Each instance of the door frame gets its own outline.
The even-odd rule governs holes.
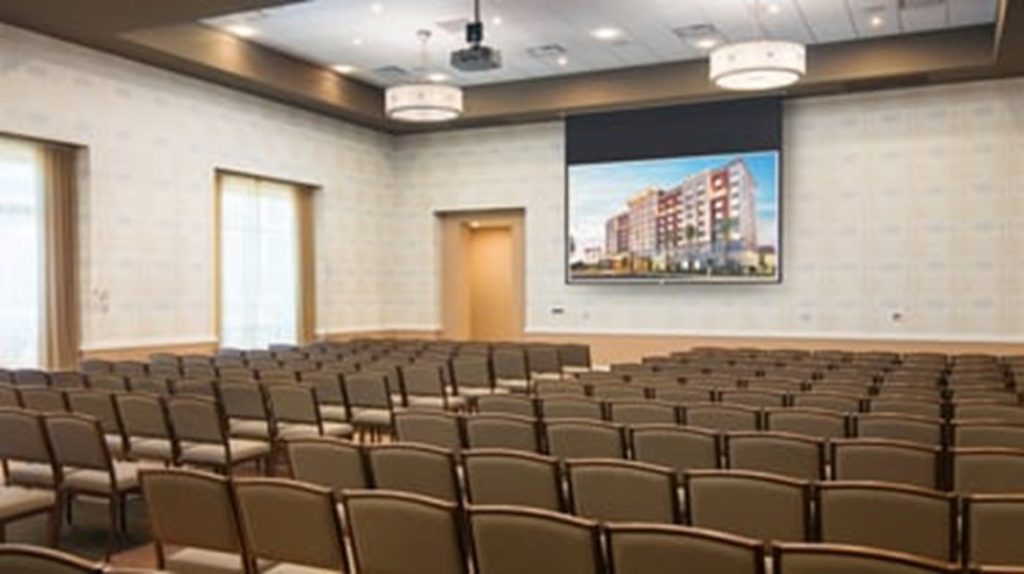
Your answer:
[[[434,213],[438,230],[440,262],[439,268],[440,280],[441,338],[466,341],[471,337],[470,308],[470,284],[467,266],[469,243],[473,229],[481,227],[508,227],[511,231],[513,250],[513,313],[515,317],[515,329],[514,340],[524,340],[526,299],[525,288],[525,228],[526,212],[524,208],[497,208],[476,210],[441,210]]]

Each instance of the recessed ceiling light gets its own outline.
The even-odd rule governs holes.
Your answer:
[[[777,3],[774,2],[767,4],[766,8],[769,13],[775,15],[781,13],[781,6]]]
[[[502,25],[503,21],[502,17],[500,16],[494,16],[491,21],[493,25],[498,26]]]
[[[371,11],[376,14],[379,14],[383,12],[383,6],[380,2],[376,2],[372,4],[371,5]]]
[[[699,49],[705,50],[709,50],[713,48],[718,45],[719,41],[715,38],[705,38],[696,41],[695,44]]]
[[[448,80],[448,76],[446,74],[438,72],[434,72],[427,75],[427,79],[431,82],[436,83],[440,83],[444,82]]]
[[[351,65],[344,64],[332,65],[332,69],[342,74],[350,74],[355,71],[355,67]]]
[[[354,46],[360,46],[363,44],[363,40],[364,39],[356,37],[358,38],[353,38],[351,42]]]
[[[565,56],[560,56],[556,60],[559,66],[563,66],[563,67],[567,65],[569,61],[567,57]]]
[[[880,14],[876,14],[871,16],[869,21],[871,26],[876,28],[881,27],[884,23],[884,19]]]
[[[226,27],[226,30],[233,35],[244,38],[252,37],[258,35],[258,30],[251,26],[243,24],[235,24]]]
[[[616,39],[622,36],[623,32],[617,28],[609,27],[602,27],[591,31],[591,36],[597,39],[607,41]]]

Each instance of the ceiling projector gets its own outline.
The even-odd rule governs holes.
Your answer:
[[[475,0],[474,4],[475,12],[475,20],[466,25],[466,39],[470,45],[466,48],[451,52],[450,63],[456,69],[467,72],[475,72],[493,70],[501,67],[501,54],[499,50],[483,45],[484,28],[480,16],[480,0]]]

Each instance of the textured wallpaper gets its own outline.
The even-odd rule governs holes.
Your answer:
[[[0,131],[88,146],[88,186],[81,195],[81,255],[84,344],[85,348],[201,341],[214,338],[213,283],[214,170],[220,167],[322,186],[315,199],[318,259],[318,312],[321,329],[336,330],[379,327],[383,298],[380,275],[374,273],[382,237],[378,226],[386,212],[387,190],[391,188],[391,137],[362,128],[12,28],[0,24]]]
[[[764,286],[566,286],[563,281],[563,130],[560,122],[401,138],[396,154],[397,207],[412,237],[433,238],[433,210],[525,206],[527,245],[527,331],[562,332],[815,336],[1024,341],[1024,80],[1012,80],[790,101],[785,107],[783,210],[783,283]],[[399,295],[384,313],[386,322],[432,325],[438,315],[437,241],[409,240],[393,256],[412,272],[391,278],[391,290]],[[552,307],[564,307],[565,314],[552,314]]]
[[[326,331],[437,328],[439,319],[440,237],[435,210],[522,207],[526,209],[527,329],[533,332],[823,336],[1023,341],[1024,331],[1024,79],[790,101],[784,113],[783,284],[763,286],[566,286],[563,281],[563,126],[555,122],[395,138],[0,24],[0,131],[86,145],[89,187],[82,191],[82,284],[86,348],[213,340],[213,173],[219,167],[318,185],[316,214],[319,329]]]

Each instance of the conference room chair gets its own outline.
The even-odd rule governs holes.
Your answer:
[[[757,408],[773,408],[786,406],[787,402],[788,393],[778,391],[762,390],[738,389],[724,389],[719,392],[719,400],[723,403],[731,405],[739,405]]]
[[[399,441],[426,444],[450,450],[456,453],[460,452],[464,443],[461,420],[458,415],[442,411],[422,410],[409,410],[395,413],[394,419],[395,427],[395,439]]]
[[[811,487],[809,482],[771,474],[747,471],[695,470],[687,473],[684,479],[688,525],[727,532],[759,540],[800,541],[809,540],[812,534],[810,513]]]
[[[89,359],[81,362],[80,367],[82,372],[87,375],[102,374],[108,374],[113,372],[113,363],[109,361],[100,359]]]
[[[530,373],[528,369],[525,351],[521,348],[515,347],[496,348],[492,353],[492,364],[496,387],[508,391],[526,393],[531,389],[531,382]]]
[[[66,397],[63,391],[55,389],[39,387],[17,388],[20,399],[20,403],[27,409],[43,413],[55,413],[68,412]]]
[[[604,570],[599,524],[595,521],[543,510],[505,506],[471,506],[468,512],[473,549],[474,573],[479,574],[520,574],[527,572],[534,574],[602,574]]]
[[[945,425],[943,419],[916,415],[889,413],[869,412],[856,414],[851,417],[851,427],[854,437],[873,438],[904,441],[933,446],[942,446],[945,441]]]
[[[852,480],[881,481],[909,485],[929,489],[939,489],[943,488],[941,449],[937,447],[899,441],[859,438],[861,439],[836,439],[831,442],[831,457],[834,480]]]
[[[1024,571],[1024,547],[1020,540],[1020,533],[1024,528],[1024,494],[981,494],[965,496],[963,500],[963,521],[962,538],[963,562],[974,567],[1015,567]],[[993,569],[986,572],[1000,572]]]
[[[431,408],[456,411],[465,410],[467,406],[466,397],[450,394],[443,375],[443,366],[439,364],[414,364],[400,367],[402,400],[405,406],[412,408]]]
[[[765,574],[765,547],[762,541],[753,540],[734,535],[697,528],[676,525],[612,523],[604,526],[607,539],[608,570],[617,574],[677,574],[684,564],[687,571],[720,574]]]
[[[6,528],[8,524],[43,514],[49,515],[48,536],[50,545],[56,545],[60,527],[61,515],[53,485],[61,483],[61,473],[54,463],[54,457],[41,415],[16,409],[0,408],[0,456],[5,472],[5,481],[0,487],[0,544],[6,540]]]
[[[183,357],[181,371],[183,378],[192,379],[215,379],[217,376],[217,370],[208,357]]]
[[[181,396],[205,398],[215,400],[219,399],[219,394],[217,390],[217,383],[216,379],[194,378],[186,378],[174,382],[174,395]]]
[[[962,494],[995,494],[1024,493],[1024,450],[1003,448],[955,448],[951,450],[952,468],[952,486],[955,491]]]
[[[160,379],[168,381],[174,381],[184,377],[180,366],[171,364],[151,364],[149,370],[149,377],[153,379]]]
[[[625,374],[619,372],[599,371],[581,372],[575,376],[575,381],[585,386],[604,384],[627,383],[632,378]]]
[[[49,548],[20,544],[0,544],[0,572],[8,573],[35,574],[102,574],[106,571],[102,563],[90,561],[65,552]]]
[[[478,397],[491,395],[497,392],[491,367],[489,357],[485,356],[461,355],[451,359],[450,364],[454,385],[460,395],[464,396],[472,402]]]
[[[671,468],[680,476],[687,471],[697,469],[716,469],[720,467],[721,456],[719,434],[705,429],[672,425],[634,425],[629,430],[633,459],[639,461]]]
[[[240,464],[255,463],[259,466],[265,465],[271,457],[271,445],[266,441],[230,438],[226,418],[220,405],[214,400],[198,396],[175,396],[167,399],[166,404],[179,463],[210,468],[229,475]]]
[[[453,503],[411,493],[376,490],[350,490],[345,492],[343,502],[348,523],[351,528],[351,546],[355,571],[368,574],[381,573],[451,574],[468,574],[463,524],[458,506]],[[535,552],[534,548],[520,547],[521,553],[528,554]]]
[[[608,422],[580,419],[563,419],[543,423],[548,454],[564,460],[578,458],[605,458],[622,459],[626,458],[627,448],[625,430],[623,426]]]
[[[943,389],[935,385],[919,385],[907,383],[886,383],[875,387],[875,396],[887,399],[904,399],[930,401],[931,402],[938,401],[943,399]]]
[[[606,412],[610,421],[629,426],[640,424],[678,424],[679,420],[678,408],[673,404],[668,402],[655,400],[613,400],[606,403]]]
[[[559,347],[554,345],[536,344],[531,344],[526,346],[526,355],[527,363],[531,380],[537,381],[547,379],[561,380],[563,376],[563,369]]]
[[[77,389],[81,389],[87,386],[86,376],[82,373],[77,371],[60,371],[50,373],[50,385],[52,388],[64,390]]]
[[[378,438],[381,434],[392,431],[393,427],[394,406],[390,378],[386,372],[372,371],[349,375],[344,378],[344,390],[349,402],[351,417],[351,423],[357,431],[362,430],[369,431],[371,439]]]
[[[498,448],[537,453],[542,451],[542,443],[540,427],[537,420],[533,418],[510,414],[492,413],[480,413],[463,418],[464,434],[467,446],[472,449],[487,448]]]
[[[779,543],[773,545],[773,574],[824,574],[828,573],[859,574],[956,574],[961,571],[958,565],[928,559],[910,554],[855,546],[831,544],[809,544]]]
[[[586,397],[560,396],[551,396],[538,399],[542,419],[548,421],[567,418],[572,419],[581,419],[604,420],[604,411],[602,403],[598,400]]]
[[[114,361],[112,368],[112,372],[125,377],[138,376],[146,376],[148,373],[148,367],[147,363],[141,361],[127,360],[120,361]]]
[[[737,432],[725,434],[725,447],[727,464],[729,469],[754,471],[777,474],[808,481],[825,479],[825,445],[822,440],[801,435],[776,432]]]
[[[46,387],[50,386],[50,381],[49,374],[45,371],[37,369],[17,369],[13,371],[13,377],[12,381],[16,386],[23,387]]]
[[[554,380],[540,380],[535,382],[534,387],[534,395],[541,398],[557,396],[577,396],[582,397],[587,395],[587,387],[577,382]]]
[[[938,398],[929,400],[912,397],[891,397],[879,396],[870,398],[865,404],[867,412],[880,413],[890,413],[912,415],[935,419],[944,417],[944,403]]]
[[[1009,390],[1002,388],[967,387],[963,388],[954,388],[948,389],[948,391],[951,402],[968,401],[989,401],[993,402],[1019,406],[1021,403],[1021,395],[1015,390]]]
[[[809,391],[801,393],[796,393],[791,396],[791,403],[793,407],[808,408],[813,408],[832,411],[842,414],[861,411],[863,403],[866,399],[866,388],[855,392],[822,390],[816,387]]]
[[[271,561],[279,564],[263,572],[291,572],[305,568],[340,573],[349,572],[342,529],[334,495],[330,489],[286,479],[264,478],[242,478],[232,480],[245,547],[254,562],[262,560]]]
[[[553,511],[561,511],[565,508],[562,492],[562,480],[558,459],[533,453],[503,449],[475,449],[464,452],[463,462],[465,474],[465,494],[470,505],[507,505],[537,508]]]
[[[115,373],[108,374],[90,375],[87,380],[87,388],[95,390],[113,392],[128,392],[130,389],[127,376]]]
[[[951,422],[950,438],[952,446],[964,448],[1005,448],[1024,449],[1024,423],[1016,423],[996,421],[972,420],[963,421],[955,420]]]
[[[176,469],[147,469],[140,472],[139,478],[148,518],[149,530],[155,550],[157,567],[174,572],[208,571],[246,573],[252,569],[246,566],[249,559],[241,538],[237,507],[230,480],[222,476],[194,470]]]
[[[483,414],[509,414],[533,418],[539,417],[540,413],[537,400],[532,397],[524,395],[497,394],[478,397],[476,401],[477,412]]]
[[[326,436],[340,438],[352,437],[353,427],[346,423],[324,421],[321,416],[315,390],[312,386],[297,383],[286,385],[262,385],[273,420],[274,435],[277,440],[284,440],[316,436]]]
[[[806,407],[790,407],[778,409],[767,409],[764,414],[765,428],[769,431],[791,433],[827,440],[848,437],[848,420],[846,415],[830,410]]]
[[[729,405],[717,403],[710,403],[698,404],[686,404],[682,409],[682,420],[687,425],[710,429],[721,432],[752,431],[760,429],[761,409],[742,405]]]
[[[957,558],[957,498],[950,493],[902,485],[882,483],[830,481],[818,484],[817,493],[818,539],[824,542],[867,546],[919,555],[940,561],[955,562]]]
[[[139,491],[138,468],[135,463],[114,460],[108,448],[101,423],[93,417],[66,413],[52,413],[44,416],[43,421],[52,446],[55,465],[61,468],[63,475],[59,488],[61,502],[71,507],[78,496],[106,499],[109,510],[109,536],[108,553],[126,536],[126,514],[125,510],[127,497]]]
[[[173,385],[170,379],[155,375],[149,375],[145,376],[128,377],[128,387],[131,392],[136,393],[140,392],[154,394],[162,396],[170,396],[173,392]]]
[[[592,369],[592,365],[590,349],[589,345],[581,344],[561,344],[557,346],[559,356],[559,360],[562,366],[562,370],[564,374],[571,375],[588,372]]]
[[[273,427],[271,414],[263,390],[258,384],[222,381],[218,386],[219,395],[224,412],[228,422],[229,436],[236,438],[269,441],[273,438]]]
[[[81,390],[65,391],[66,399],[70,412],[93,417],[99,421],[104,434],[107,447],[114,458],[121,459],[126,457],[127,447],[122,422],[119,416],[113,399],[114,395],[103,391]]]
[[[997,420],[1015,423],[1024,423],[1024,407],[991,401],[972,401],[968,402],[958,402],[951,405],[951,418],[958,421],[965,421],[978,419],[985,420]]]
[[[643,400],[647,398],[647,389],[643,386],[632,383],[616,383],[596,384],[591,386],[591,394],[595,399],[608,401],[615,400]]]
[[[321,417],[324,421],[348,423],[352,419],[344,389],[343,376],[340,372],[324,371],[302,373],[302,383],[312,386],[316,391],[318,407]]]
[[[169,465],[177,462],[177,451],[165,405],[162,398],[156,395],[142,393],[114,394],[114,403],[123,427],[126,443],[126,457],[131,460],[153,460]]]
[[[410,492],[458,504],[461,500],[461,496],[454,453],[449,450],[427,445],[410,443],[374,444],[365,448],[373,486],[377,489]]]
[[[360,445],[348,441],[333,438],[321,437],[290,440],[285,443],[288,459],[290,476],[296,480],[329,488],[339,497],[344,489],[370,489],[371,482],[368,464]]]
[[[678,477],[675,471],[669,468],[634,461],[607,459],[574,459],[565,461],[570,507],[573,514],[603,522],[632,522],[679,523],[681,519],[678,497]]]
[[[707,387],[675,384],[671,386],[666,385],[653,387],[653,395],[655,399],[667,402],[683,404],[696,403],[704,403],[712,401],[713,390]]]
[[[0,407],[21,408],[20,398],[17,390],[13,385],[5,383],[0,383]]]

